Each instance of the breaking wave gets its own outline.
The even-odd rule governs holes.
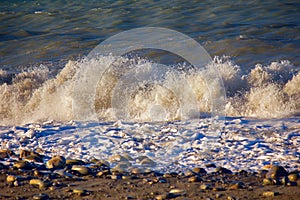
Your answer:
[[[181,72],[175,74],[169,71],[162,77],[155,81],[142,83],[136,86],[133,92],[131,92],[127,111],[132,121],[147,121],[156,118],[160,120],[177,120],[196,117],[198,113],[210,113],[212,109],[212,98],[218,98],[223,86],[210,79],[209,73],[219,73],[223,80],[227,95],[226,102],[226,116],[241,116],[261,118],[277,118],[297,115],[300,109],[300,74],[290,62],[285,60],[272,63],[266,66],[258,64],[246,74],[241,71],[240,66],[236,65],[230,58],[225,57],[216,57],[202,71],[195,71],[179,64],[172,67]],[[115,120],[114,112],[112,107],[114,90],[118,85],[125,71],[134,68],[146,76],[150,69],[160,67],[159,64],[148,61],[144,59],[114,58],[111,55],[90,60],[82,59],[75,61],[69,61],[56,77],[50,78],[49,69],[45,66],[36,67],[14,75],[10,80],[9,75],[6,71],[0,70],[0,115],[0,125],[13,125],[52,120],[59,121],[65,121],[76,120],[73,105],[73,98],[77,93],[75,84],[78,79],[78,72],[87,65],[104,66],[114,60],[113,65],[97,84],[96,94],[93,104],[98,119],[109,120]],[[183,106],[196,107],[195,113],[182,114]],[[218,72],[213,72],[212,69],[218,69]],[[185,68],[189,70],[180,70]]]

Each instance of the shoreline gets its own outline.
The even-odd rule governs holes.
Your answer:
[[[299,171],[287,172],[284,167],[272,165],[266,166],[259,172],[249,172],[242,170],[239,172],[233,172],[221,166],[216,166],[213,164],[207,165],[206,168],[198,168],[188,169],[184,172],[161,173],[152,171],[144,171],[138,168],[133,168],[130,172],[118,171],[110,167],[108,162],[95,159],[88,163],[80,160],[72,160],[66,159],[62,156],[55,156],[45,162],[45,156],[36,152],[24,150],[17,154],[9,150],[1,150],[0,154],[2,162],[1,166],[0,183],[0,199],[282,199],[297,199],[300,194],[300,189]],[[212,167],[214,172],[206,173]]]

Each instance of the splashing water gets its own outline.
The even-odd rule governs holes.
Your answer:
[[[136,85],[130,96],[129,103],[129,116],[132,121],[145,121],[157,117],[157,120],[174,120],[182,118],[194,118],[199,113],[209,113],[211,109],[211,98],[217,98],[222,87],[217,83],[211,82],[212,91],[208,90],[209,75],[212,65],[218,69],[223,80],[227,93],[226,112],[227,116],[242,116],[264,118],[274,118],[294,115],[299,111],[300,81],[300,75],[291,70],[292,64],[288,61],[274,62],[267,66],[256,65],[247,75],[242,75],[239,66],[235,65],[228,57],[215,57],[213,62],[209,63],[203,70],[194,73],[190,72],[184,72],[175,74],[171,71],[150,84],[146,82],[140,85]],[[122,69],[133,68],[146,76],[152,70],[160,65],[143,59],[115,58],[111,56],[103,56],[96,59],[87,60],[69,61],[61,72],[55,78],[49,78],[49,70],[44,66],[25,71],[15,75],[10,83],[3,81],[0,87],[1,94],[0,99],[0,113],[2,125],[22,124],[31,122],[52,120],[63,121],[74,120],[72,105],[73,96],[76,91],[74,84],[79,69],[88,65],[105,65],[113,60],[119,73],[113,70],[105,75],[97,85],[96,98],[94,104],[98,119],[114,120],[111,96],[118,83]],[[196,104],[198,109],[185,115],[180,115],[183,109],[180,104],[180,98],[191,105]],[[7,73],[1,70],[1,80],[5,80]],[[185,83],[190,85],[191,90],[186,90]],[[192,97],[196,97],[196,103]]]

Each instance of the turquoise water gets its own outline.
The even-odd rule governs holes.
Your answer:
[[[193,38],[205,47],[212,57],[216,55],[220,56],[225,55],[230,56],[242,69],[248,69],[257,63],[268,64],[273,61],[288,60],[296,66],[300,64],[300,3],[296,1],[225,1],[190,1],[186,2],[180,1],[152,1],[148,0],[136,1],[81,1],[77,0],[57,1],[0,1],[0,68],[13,72],[28,66],[36,65],[40,63],[48,63],[52,70],[61,69],[67,60],[86,55],[98,44],[112,35],[134,28],[148,26],[155,26],[169,28],[183,33]]]

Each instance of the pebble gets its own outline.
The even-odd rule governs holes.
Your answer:
[[[71,169],[71,170],[79,172],[81,175],[87,175],[91,174],[91,169],[88,167],[77,165],[73,165]]]
[[[243,183],[239,182],[237,183],[235,183],[229,186],[229,189],[232,190],[241,189],[243,187]]]
[[[62,156],[55,156],[53,157],[49,160],[46,162],[46,167],[49,169],[61,169],[65,167],[66,165],[66,159]]]
[[[168,192],[171,194],[181,194],[185,193],[185,190],[179,189],[173,189]]]
[[[73,193],[78,195],[81,196],[88,194],[86,190],[82,189],[73,189],[72,191]]]
[[[195,173],[200,174],[206,174],[207,173],[205,169],[197,167],[195,167],[195,169],[194,167],[192,171]]]
[[[17,168],[18,169],[22,169],[29,170],[33,168],[33,165],[30,163],[26,161],[20,160],[22,161],[18,161],[14,163],[13,167]]]
[[[56,170],[53,172],[63,177],[65,177],[70,178],[74,176],[72,174],[67,172],[63,169],[59,170]]]
[[[265,186],[270,185],[274,185],[275,183],[273,179],[269,178],[265,178],[264,180],[263,178],[263,185]]]
[[[0,152],[0,157],[1,159],[8,158],[13,155],[14,155],[14,152],[10,150],[6,149],[1,149]]]
[[[17,180],[13,182],[13,185],[17,187],[18,186],[20,185],[20,182]]]
[[[34,195],[33,198],[35,200],[45,200],[49,199],[49,196],[46,194],[36,194],[38,195]]]
[[[25,158],[31,154],[31,151],[22,149],[21,151],[20,149],[20,156],[18,157],[22,158]]]
[[[17,176],[12,175],[8,175],[6,179],[8,183],[9,181],[10,183],[16,181],[17,180]]]
[[[211,186],[207,184],[202,184],[200,187],[201,190],[207,190],[211,189]]]
[[[67,159],[66,161],[66,165],[85,165],[85,162],[77,159]]]
[[[106,176],[104,175],[109,175],[110,173],[110,171],[108,170],[103,170],[105,171],[101,171],[96,174],[96,176],[101,177]]]
[[[263,192],[262,196],[265,197],[273,197],[277,195],[277,193],[273,191],[267,191]]]
[[[43,158],[41,156],[37,155],[30,155],[24,158],[25,161],[34,162],[43,163]]]
[[[190,177],[196,174],[193,172],[194,171],[188,170],[184,172],[184,176],[186,177]]]
[[[298,178],[299,178],[298,174],[292,173],[294,174],[289,174],[288,177],[289,181],[293,182],[297,182]]]
[[[39,186],[40,189],[47,187],[49,184],[44,181],[37,179],[31,179],[29,183],[31,185]]]
[[[122,179],[122,176],[118,175],[112,175],[110,176],[112,180],[117,180]]]
[[[227,200],[236,200],[236,198],[232,196],[229,196],[228,195]]]
[[[110,163],[108,161],[104,160],[98,160],[98,162],[97,160],[95,164],[99,166],[110,167]]]
[[[189,182],[198,182],[202,180],[199,176],[193,176],[189,178],[188,181]]]
[[[160,194],[162,195],[158,195],[154,198],[157,200],[164,200],[169,198],[169,195],[167,194]]]
[[[286,170],[281,166],[272,166],[270,170],[267,172],[266,177],[266,178],[270,178],[277,179],[281,177],[287,176],[288,174]]]

